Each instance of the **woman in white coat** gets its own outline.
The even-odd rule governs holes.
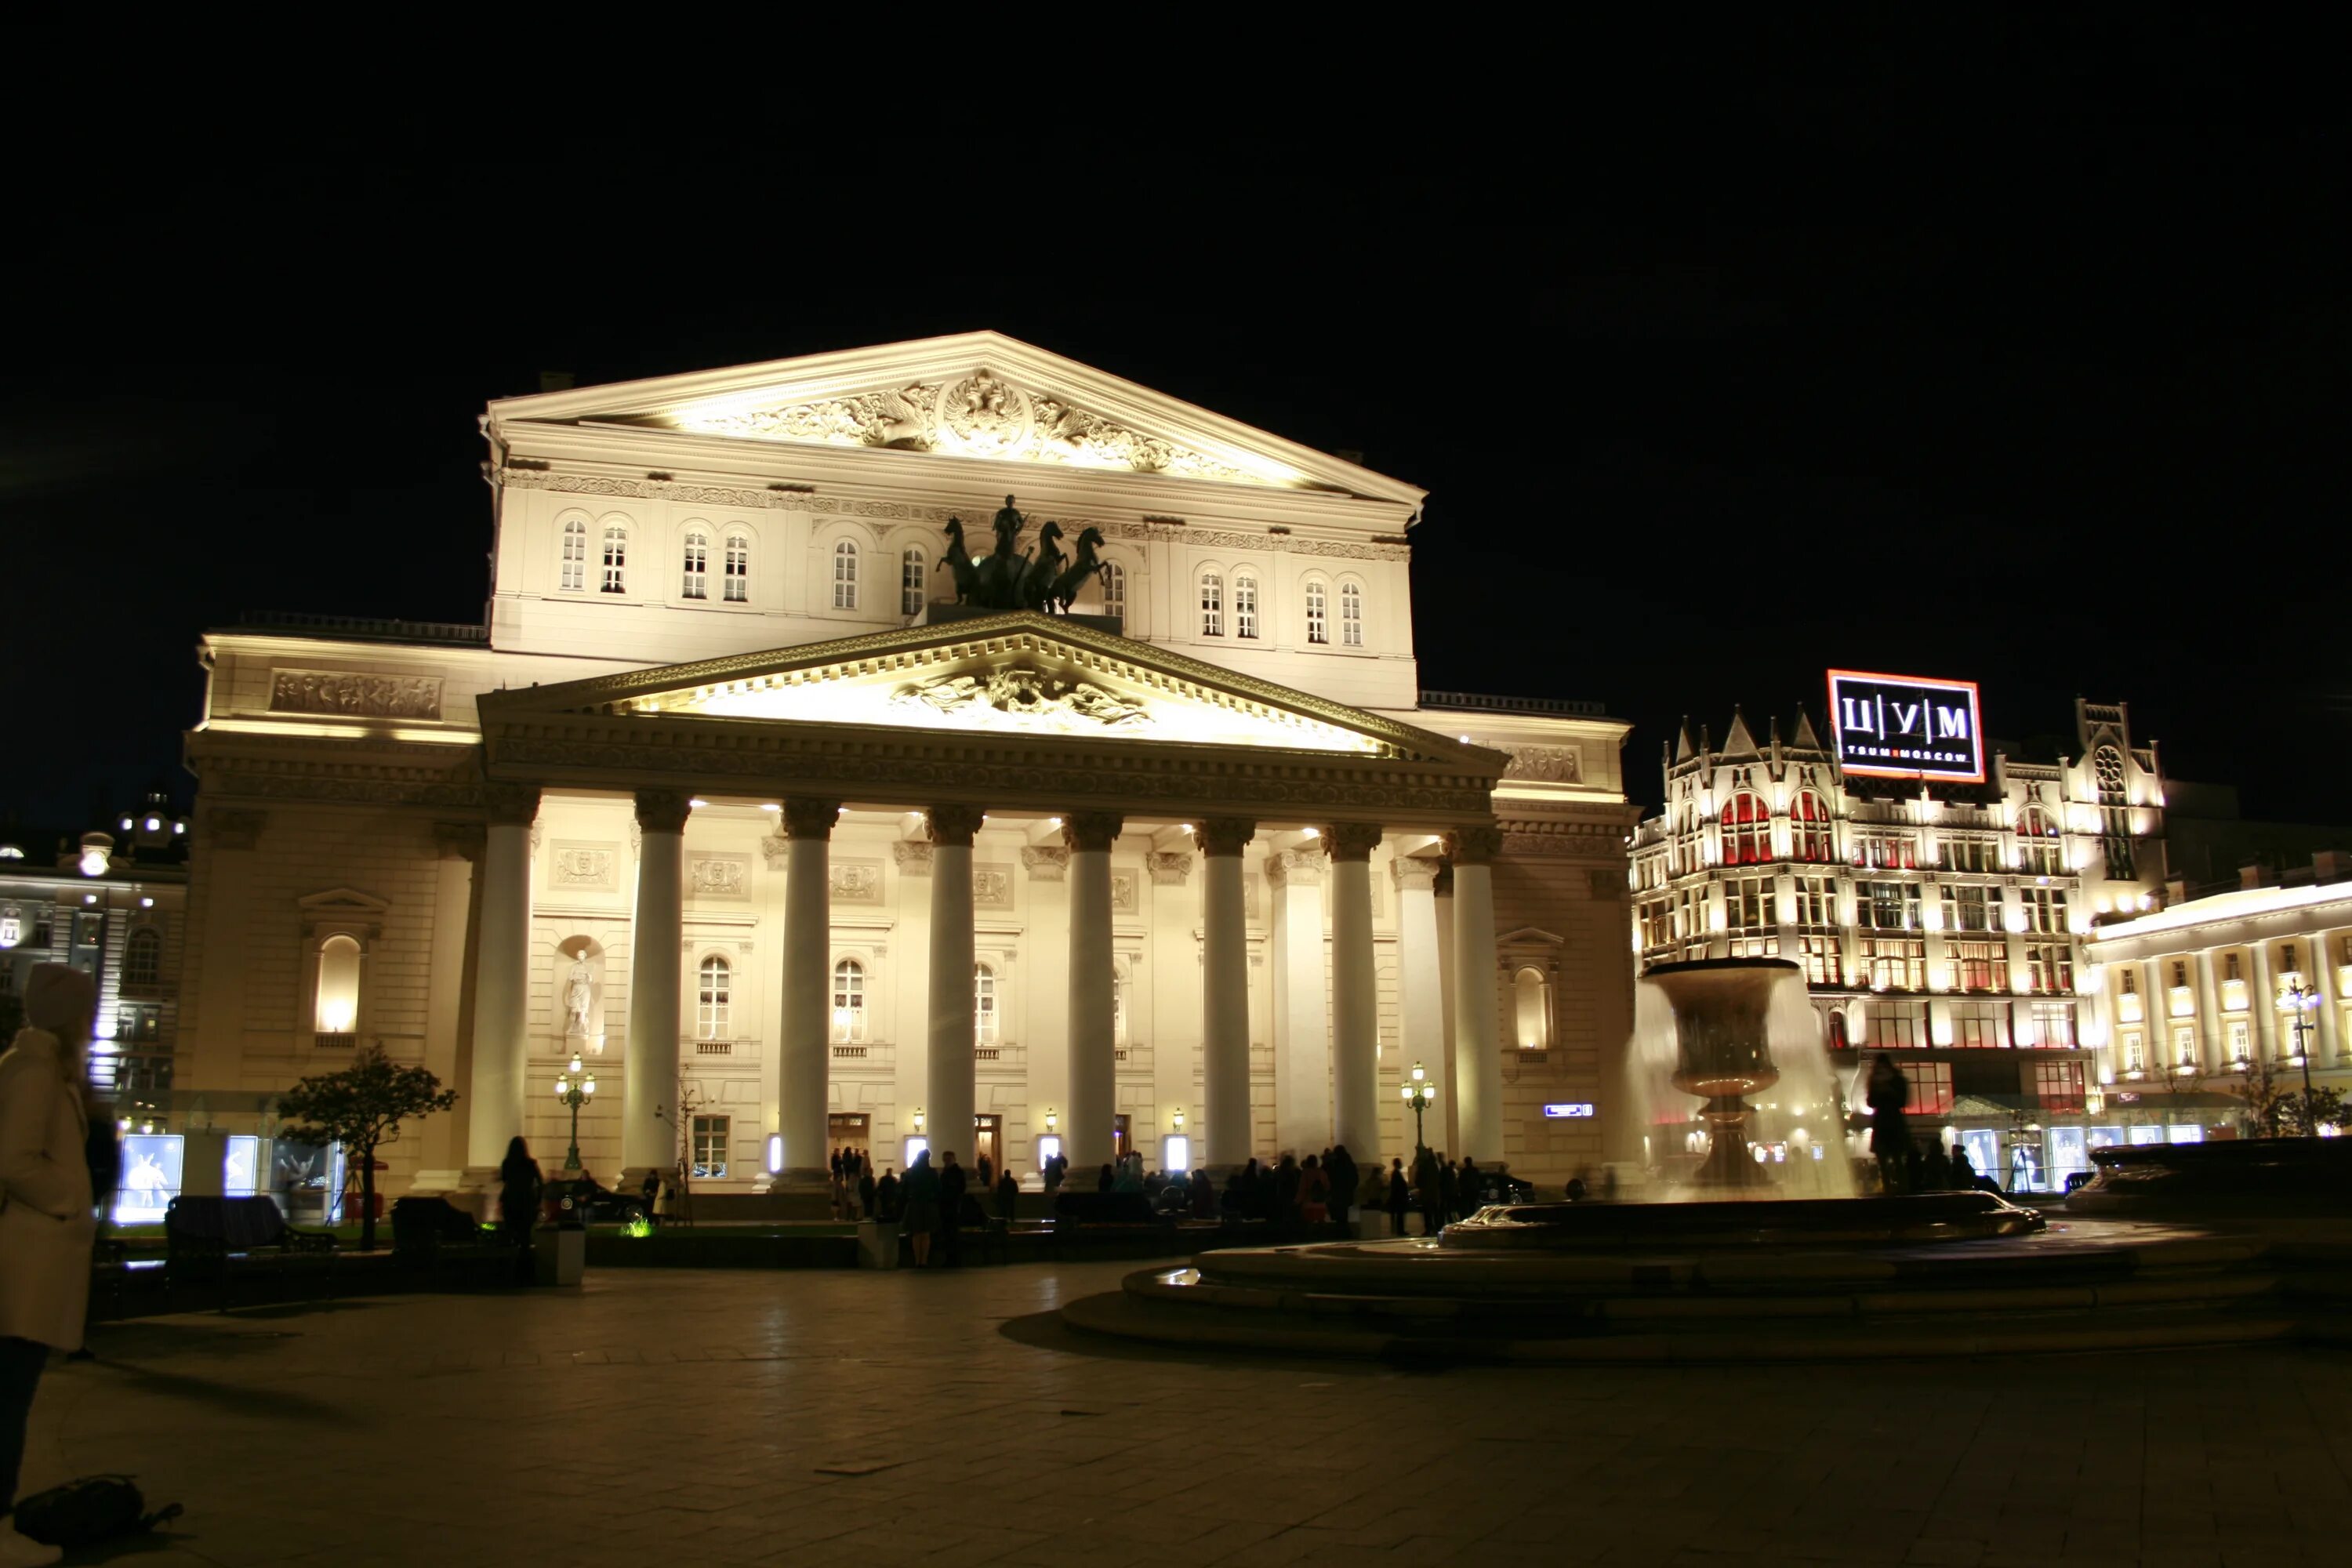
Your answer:
[[[33,1394],[51,1351],[79,1349],[89,1290],[95,1222],[86,1147],[88,1127],[83,1095],[84,1055],[95,1016],[96,994],[90,977],[62,964],[39,964],[30,971],[22,1003],[26,1022],[0,1059],[0,1568],[55,1563],[60,1553],[17,1532],[12,1516]]]

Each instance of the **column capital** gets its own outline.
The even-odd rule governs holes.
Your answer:
[[[1465,826],[1445,834],[1444,841],[1445,852],[1450,862],[1455,865],[1488,865],[1501,854],[1503,836],[1500,827],[1493,824]]]
[[[926,828],[930,843],[935,846],[971,847],[984,820],[985,813],[978,806],[956,805],[932,806],[926,814]]]
[[[1209,856],[1240,856],[1247,844],[1254,838],[1256,824],[1253,820],[1229,817],[1207,817],[1194,821],[1195,835],[1203,853]]]
[[[488,823],[494,826],[528,826],[536,820],[541,802],[541,790],[538,784],[489,782],[483,786],[483,795]]]
[[[1333,861],[1368,861],[1371,851],[1382,840],[1383,829],[1377,824],[1339,823],[1322,826],[1319,836]]]
[[[1062,830],[1065,844],[1071,851],[1108,851],[1123,829],[1123,816],[1118,814],[1095,812],[1077,812],[1066,815]]]
[[[1147,856],[1147,868],[1154,885],[1181,885],[1188,880],[1193,857],[1188,852],[1152,851]]]
[[[657,790],[638,790],[635,795],[635,822],[643,832],[681,833],[691,812],[691,798],[685,791]]]
[[[894,859],[902,876],[928,877],[932,873],[934,846],[927,841],[901,839],[893,843]]]
[[[1401,855],[1392,858],[1390,863],[1393,880],[1401,891],[1432,891],[1437,878],[1445,868],[1441,862],[1428,858]]]
[[[1291,885],[1305,886],[1320,886],[1328,858],[1318,850],[1290,849],[1270,851],[1265,859],[1265,873],[1270,885],[1278,889]]]
[[[478,863],[486,842],[486,826],[479,823],[436,821],[433,826],[437,857],[444,859],[460,858]]]
[[[226,850],[251,850],[257,847],[259,836],[267,826],[268,813],[254,809],[212,807],[205,812],[203,820],[210,847]]]
[[[840,801],[803,797],[788,797],[782,802],[784,837],[795,840],[827,840],[837,822],[841,808]]]
[[[1024,846],[1021,851],[1022,863],[1033,880],[1057,881],[1065,880],[1069,865],[1071,850],[1064,846]]]

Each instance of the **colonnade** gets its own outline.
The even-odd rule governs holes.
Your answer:
[[[1491,862],[1500,849],[1500,830],[1482,824],[1444,835],[1444,860],[1398,857],[1400,987],[1405,1054],[1442,1057],[1445,968],[1465,982],[1452,987],[1458,1152],[1487,1163],[1503,1158],[1500,1025]],[[1323,1009],[1323,908],[1313,908],[1313,994],[1294,996],[1308,1047],[1288,1089],[1312,1110],[1304,1119],[1278,1113],[1282,1142],[1302,1152],[1337,1141],[1364,1157],[1380,1150],[1378,988],[1369,863],[1381,827],[1343,821],[1317,830],[1328,874],[1329,1008]],[[634,913],[622,1129],[624,1179],[671,1163],[681,1028],[683,833],[692,804],[678,791],[636,792],[639,863]],[[524,1120],[530,962],[530,831],[541,793],[534,785],[491,785],[482,880],[468,1134],[472,1167],[494,1165]],[[830,840],[843,806],[839,800],[786,797],[780,813],[785,856],[780,1000],[782,1182],[821,1182],[827,1173],[831,993]],[[1116,1044],[1111,848],[1126,825],[1118,814],[1069,811],[1060,818],[1068,860],[1068,1112],[1061,1126],[1064,1153],[1082,1169],[1109,1161],[1114,1148]],[[1271,1151],[1255,1148],[1251,1104],[1249,969],[1243,858],[1258,824],[1240,817],[1200,817],[1190,826],[1202,865],[1202,1124],[1207,1166],[1220,1171]],[[973,842],[984,818],[979,807],[943,804],[925,812],[930,874],[925,1059],[929,1124],[940,1132],[972,1127],[975,1106]],[[1440,952],[1436,893],[1451,868],[1453,951]]]

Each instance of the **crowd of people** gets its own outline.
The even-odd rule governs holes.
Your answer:
[[[1865,1102],[1871,1111],[1871,1145],[1881,1194],[1893,1194],[1946,1191],[2000,1191],[1997,1178],[1976,1171],[1965,1144],[1955,1142],[1948,1152],[1940,1137],[1930,1137],[1923,1143],[1913,1135],[1909,1122],[1910,1084],[1887,1053],[1876,1055],[1866,1081]]]

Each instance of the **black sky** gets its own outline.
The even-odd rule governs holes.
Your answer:
[[[2251,812],[2298,820],[2352,821],[2352,677],[2346,652],[2342,460],[2352,319],[2344,280],[2347,142],[2341,121],[2280,103],[2269,72],[2294,46],[2153,12],[2154,20],[1955,40],[1821,27],[1716,58],[1699,85],[1655,52],[1621,79],[1587,59],[1557,116],[1515,76],[1508,119],[1430,100],[1198,136],[1167,150],[1098,131],[1056,152],[1025,120],[1017,147],[980,121],[967,157],[944,131],[827,146],[724,133],[517,151],[436,110],[321,123],[216,112],[37,172],[6,267],[17,314],[0,387],[0,540],[9,611],[0,701],[14,739],[0,808],[61,827],[175,764],[198,700],[195,636],[251,608],[478,620],[489,522],[476,415],[553,368],[598,383],[989,326],[1429,488],[1413,563],[1423,686],[1599,699],[1631,721],[1630,785],[1654,799],[1657,748],[1675,722],[1820,706],[1822,668],[1839,662],[1979,679],[1995,735],[2063,734],[2075,694],[2126,700],[2174,775],[2240,784]]]

